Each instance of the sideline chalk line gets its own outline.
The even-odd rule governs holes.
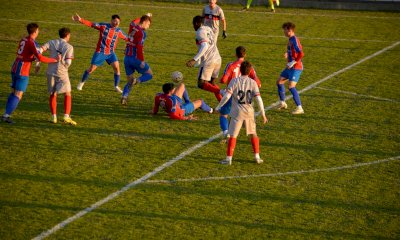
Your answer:
[[[376,96],[360,94],[348,91],[339,90],[335,89],[326,88],[322,87],[316,87],[314,88],[319,89],[329,91],[341,93],[346,94],[357,96],[363,97],[370,98],[378,100],[393,102],[400,102],[397,100],[387,98],[377,97]]]
[[[128,190],[133,187],[144,182],[155,175],[196,150],[204,146],[218,138],[222,135],[221,131],[220,133],[213,136],[206,140],[199,143],[178,155],[178,156],[161,165],[153,170],[142,177],[128,184],[119,190],[111,194],[97,202],[93,204],[89,207],[77,213],[73,216],[59,223],[50,229],[43,232],[34,238],[34,240],[39,240],[43,239],[47,237],[68,225],[70,223],[82,217],[88,213],[98,208],[102,205],[112,200]],[[395,47],[400,44],[400,41],[399,41],[377,52],[362,59],[357,62],[346,67],[338,71],[333,73],[326,77],[314,83],[299,91],[299,93],[305,92],[330,79],[374,57],[382,53]],[[267,110],[275,107],[280,103],[277,101],[265,109]],[[292,97],[290,96],[285,98],[288,99]]]

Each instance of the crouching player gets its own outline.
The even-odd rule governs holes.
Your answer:
[[[163,93],[157,93],[155,97],[154,104],[152,112],[154,115],[157,114],[160,106],[166,111],[171,119],[182,120],[193,120],[195,119],[192,114],[196,109],[201,108],[204,112],[212,113],[213,109],[209,106],[201,99],[196,100],[192,102],[190,100],[184,84],[185,83],[180,83],[177,87],[172,83],[165,83],[162,87]]]
[[[256,125],[254,115],[254,111],[252,103],[254,97],[259,106],[261,115],[262,115],[264,125],[268,121],[265,114],[263,102],[256,81],[248,77],[252,67],[251,63],[245,60],[240,67],[241,76],[232,80],[228,85],[226,93],[216,108],[216,111],[220,111],[221,107],[232,97],[232,106],[230,114],[231,119],[228,131],[230,137],[228,141],[227,152],[227,156],[225,160],[221,161],[221,164],[231,165],[237,137],[244,122],[247,134],[250,135],[256,163],[260,165],[263,161],[259,155],[259,139],[256,133]]]

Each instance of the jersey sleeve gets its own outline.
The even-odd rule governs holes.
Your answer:
[[[160,103],[160,97],[157,95],[159,94],[157,94],[154,99],[153,111],[152,112],[153,114],[157,114],[159,109]]]
[[[298,62],[304,57],[304,53],[303,53],[301,44],[298,38],[296,37],[294,37],[291,42],[292,42],[292,45],[296,53],[296,58],[294,59],[297,63]]]
[[[34,42],[32,41],[31,41],[27,42],[27,43],[30,50],[34,55],[40,62],[49,63],[54,63],[59,62],[57,61],[59,60],[47,57],[46,57],[39,53],[37,48]]]
[[[258,78],[256,73],[254,69],[255,68],[252,68],[249,74],[249,77],[253,79],[257,84],[258,88],[261,88],[261,82],[259,78]]]
[[[143,43],[143,32],[141,31],[137,31],[134,36],[133,44],[136,46],[137,52],[137,58],[142,61],[144,61]]]
[[[92,27],[96,29],[99,29],[99,25],[98,27],[99,24],[95,24],[88,20],[82,18],[80,19],[80,23],[81,23],[89,27]]]
[[[231,65],[232,67],[232,62],[231,62],[227,64],[225,68],[224,73],[221,79],[220,78],[220,83],[224,83],[223,84],[227,83],[230,78],[231,78],[232,72]]]

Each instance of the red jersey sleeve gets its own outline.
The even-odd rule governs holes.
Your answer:
[[[82,18],[80,19],[80,23],[81,23],[89,27],[92,27],[93,25],[94,24],[90,21]]]
[[[154,99],[153,114],[157,114],[159,109],[160,103],[160,98],[158,94],[157,94]]]
[[[261,82],[259,78],[258,78],[254,69],[255,68],[252,68],[249,74],[249,77],[256,81],[258,87],[261,88]]]
[[[142,61],[144,61],[143,44],[143,32],[141,31],[137,31],[134,36],[134,39],[133,44],[135,44],[137,50],[136,55],[137,53],[137,58]]]
[[[40,62],[49,63],[54,63],[58,62],[58,60],[53,58],[46,57],[39,53],[38,52],[36,47],[33,41],[28,41],[28,48],[29,46],[31,53],[32,51],[34,55]]]

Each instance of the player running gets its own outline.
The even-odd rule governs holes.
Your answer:
[[[152,71],[149,65],[145,62],[144,57],[144,52],[143,50],[145,41],[147,36],[146,31],[151,25],[151,17],[147,14],[141,17],[139,22],[136,25],[135,20],[131,22],[129,30],[129,41],[126,45],[125,55],[124,60],[125,70],[127,78],[127,83],[124,87],[121,99],[121,105],[127,105],[127,100],[130,92],[133,86],[140,83],[146,82],[152,79],[153,75]],[[142,75],[138,78],[135,78],[134,76],[135,70]]]
[[[82,78],[77,87],[78,90],[82,90],[83,86],[88,79],[90,74],[92,73],[100,66],[106,61],[110,65],[111,65],[114,71],[114,87],[117,92],[122,93],[122,91],[119,86],[120,78],[120,68],[118,59],[115,53],[116,46],[119,38],[127,41],[129,39],[127,37],[118,26],[119,26],[120,22],[120,17],[117,15],[111,15],[111,23],[95,23],[82,18],[76,13],[72,18],[73,20],[81,23],[89,27],[91,27],[99,31],[99,37],[96,49],[91,61],[91,65],[88,69],[84,71]]]
[[[221,101],[215,109],[216,111],[220,111],[221,107],[232,97],[232,109],[230,114],[231,118],[229,129],[229,133],[230,137],[228,141],[227,152],[227,156],[225,160],[221,161],[221,164],[231,165],[237,137],[244,122],[246,129],[246,133],[250,136],[256,163],[260,164],[264,161],[260,158],[259,151],[259,139],[256,133],[256,127],[254,111],[252,104],[253,99],[255,99],[259,106],[261,114],[263,118],[263,124],[267,123],[268,120],[265,114],[263,102],[256,81],[252,80],[249,76],[252,66],[250,62],[244,61],[240,67],[241,76],[232,80],[229,84],[226,93]]]
[[[225,68],[223,77],[220,80],[221,83],[229,85],[230,81],[235,78],[241,76],[240,67],[246,56],[246,48],[242,46],[238,46],[236,49],[237,60],[233,62],[228,63]],[[227,103],[222,106],[220,110],[220,119],[219,117],[221,131],[223,132],[223,139],[221,143],[225,143],[227,138],[229,138],[228,131],[228,124],[229,126],[228,115],[231,111],[232,99],[231,97],[227,102]],[[261,82],[257,76],[256,72],[252,66],[250,72],[248,76],[252,79],[256,81],[258,87],[261,88]]]
[[[301,102],[300,97],[297,91],[296,86],[300,78],[300,76],[303,70],[303,66],[302,59],[304,55],[300,41],[295,35],[295,24],[289,22],[285,22],[282,26],[285,36],[289,38],[287,47],[287,51],[284,55],[288,62],[285,69],[281,72],[280,76],[276,82],[278,90],[278,94],[280,99],[280,104],[277,109],[287,109],[287,105],[285,101],[285,83],[289,80],[289,91],[292,93],[293,99],[296,105],[296,109],[291,112],[293,114],[304,114]]]
[[[196,42],[198,49],[198,53],[190,60],[185,64],[189,67],[193,67],[196,62],[200,62],[199,66],[198,81],[198,87],[204,90],[214,93],[214,94],[218,101],[222,100],[222,95],[220,93],[220,88],[215,82],[218,77],[219,72],[221,67],[221,58],[213,36],[213,32],[209,26],[203,26],[203,18],[200,16],[195,16],[193,19],[193,26],[196,33]]]
[[[12,80],[11,87],[12,91],[9,96],[7,101],[6,106],[5,112],[2,117],[2,121],[8,123],[12,124],[13,122],[10,117],[12,113],[16,110],[18,104],[22,98],[23,94],[26,90],[29,82],[29,78],[31,63],[37,59],[41,62],[48,63],[55,63],[59,61],[59,57],[55,58],[48,58],[42,55],[40,52],[38,44],[35,41],[39,33],[39,28],[38,24],[34,23],[29,23],[26,28],[29,35],[20,40],[17,51],[17,55],[15,60],[12,66],[11,72]]]

